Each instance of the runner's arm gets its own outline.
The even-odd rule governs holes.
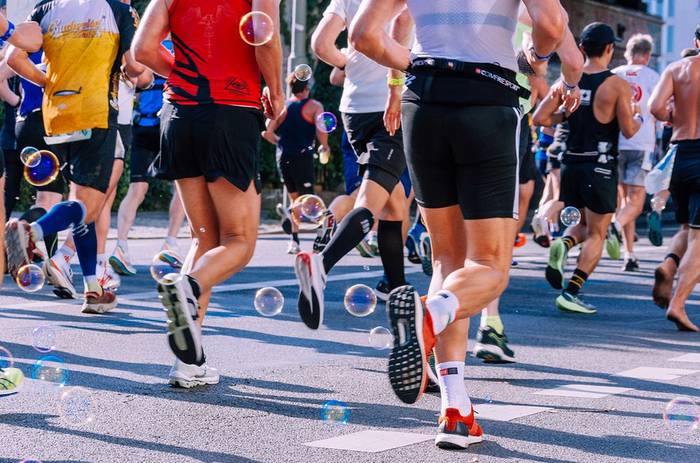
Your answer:
[[[560,111],[560,109],[562,102],[561,95],[555,85],[549,91],[546,97],[538,107],[533,115],[533,124],[537,126],[552,127],[564,121],[564,113]]]
[[[331,85],[339,87],[343,87],[345,79],[345,71],[342,70],[336,67],[334,67],[331,72],[329,78]]]
[[[626,81],[618,76],[615,76],[610,79],[615,79],[616,83],[616,93],[617,97],[616,108],[616,117],[620,127],[620,131],[624,137],[628,139],[634,136],[640,130],[642,123],[634,109],[631,103],[633,99],[632,89]]]
[[[281,121],[274,119],[275,120],[269,119],[266,125],[266,130],[262,133],[262,137],[267,141],[272,144],[276,146],[279,142],[280,138],[275,132],[281,123]]]
[[[272,19],[275,29],[271,39],[263,45],[255,47],[255,55],[258,66],[266,83],[266,87],[263,91],[262,101],[265,113],[268,118],[273,119],[279,117],[283,112],[285,108],[285,99],[284,92],[282,88],[282,71],[281,67],[282,59],[282,55],[279,23],[280,25],[279,8],[280,0],[252,0],[252,10],[264,12]]]
[[[312,36],[311,43],[311,48],[319,59],[340,70],[345,68],[347,61],[346,55],[337,48],[335,43],[339,35],[346,27],[345,21],[337,15],[331,13],[323,16]]]
[[[567,27],[566,22],[566,14],[558,0],[522,0],[532,21],[532,39],[535,52],[540,56],[546,56],[554,52],[562,41],[565,35]]]
[[[167,7],[165,0],[154,0],[148,6],[135,35],[131,49],[131,54],[135,60],[151,69],[155,73],[167,78],[170,74],[174,66],[174,57],[166,48],[161,45],[162,41],[166,38],[169,32],[169,17]]]
[[[316,137],[320,144],[322,146],[330,152],[328,141],[328,133],[325,132],[319,129],[317,124],[316,129]],[[322,103],[315,100],[311,100],[313,105],[314,109],[312,120],[315,122],[320,115],[324,112],[324,107]]]
[[[14,107],[18,106],[21,100],[20,97],[11,90],[8,83],[8,79],[15,75],[13,71],[5,61],[0,66],[0,98],[7,103]]]
[[[10,44],[30,52],[37,51],[42,47],[43,39],[41,28],[38,23],[32,21],[28,21],[16,25],[14,33],[12,35],[8,40]],[[4,15],[0,14],[0,31],[3,31],[0,35],[4,35],[8,30],[10,22],[6,18]]]
[[[401,97],[404,89],[405,81],[405,74],[401,71],[393,69],[389,69],[388,74],[388,84],[389,90],[383,120],[386,129],[392,137],[401,126]],[[415,24],[408,8],[407,8],[393,20],[390,36],[401,45],[409,47],[414,25]]]
[[[410,50],[405,46],[400,44],[385,31],[385,26],[407,6],[405,0],[369,0],[363,2],[358,13],[349,28],[349,40],[357,50],[376,62],[389,68],[399,70],[406,70],[410,64]]]
[[[47,75],[31,61],[27,52],[18,48],[13,46],[8,51],[6,55],[6,61],[9,67],[18,75],[43,88],[47,82]]]
[[[665,122],[672,122],[672,112],[670,108],[669,102],[673,96],[674,91],[672,71],[671,68],[667,68],[663,73],[659,82],[655,87],[648,103],[648,107],[650,111],[657,120]]]

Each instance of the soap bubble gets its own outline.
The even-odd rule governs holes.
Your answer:
[[[65,365],[65,361],[60,357],[51,355],[40,358],[34,365],[32,369],[32,379],[42,381],[53,383],[63,386],[68,382],[69,376],[69,371]]]
[[[183,259],[175,252],[171,250],[163,250],[154,256],[150,268],[150,272],[155,281],[165,285],[174,283],[179,277],[180,272],[183,266]]]
[[[561,212],[560,217],[562,224],[567,227],[574,226],[579,224],[581,220],[581,214],[580,210],[573,206],[569,206],[564,208]]]
[[[14,358],[12,354],[9,350],[2,346],[0,346],[0,369],[12,368],[14,365]]]
[[[376,295],[372,289],[365,285],[361,284],[357,284],[350,287],[346,292],[344,298],[344,304],[347,311],[352,315],[358,317],[365,317],[373,313],[376,307],[377,301]]]
[[[48,353],[55,349],[56,345],[56,331],[53,327],[43,326],[34,329],[32,333],[32,344],[34,349],[42,353]]]
[[[324,133],[330,133],[336,130],[338,124],[336,116],[332,113],[328,112],[323,112],[316,117],[316,126],[318,130]]]
[[[298,64],[294,70],[294,74],[297,80],[302,81],[307,81],[311,78],[313,73],[311,67],[307,64]]]
[[[95,418],[94,413],[94,404],[92,394],[89,390],[81,387],[71,387],[61,392],[59,407],[59,415],[67,422],[74,425],[84,425],[93,422]]]
[[[378,350],[383,350],[391,348],[393,344],[394,339],[389,329],[382,326],[379,326],[372,329],[369,334],[369,342],[370,346]]]
[[[680,397],[672,400],[667,404],[664,410],[663,415],[664,422],[667,428],[673,431],[684,433],[689,433],[697,430],[700,425],[700,408],[691,399]]]
[[[273,287],[265,287],[258,290],[255,295],[254,302],[254,306],[257,312],[266,317],[272,317],[277,315],[282,311],[284,304],[284,297],[278,289]]]
[[[325,217],[326,208],[325,204],[321,198],[315,195],[307,194],[298,197],[293,203],[290,209],[290,214],[295,223],[300,227],[314,229],[321,225]]]
[[[23,165],[30,168],[37,166],[41,160],[41,156],[35,155],[40,151],[34,147],[29,146],[22,149],[20,153],[20,159]]]
[[[242,16],[239,27],[240,35],[244,42],[252,46],[262,46],[269,42],[272,38],[275,31],[275,26],[270,16],[263,12],[259,11],[252,11]]]
[[[336,423],[347,424],[350,416],[350,411],[348,408],[347,404],[341,401],[333,400],[328,400],[323,405],[320,414],[321,420],[328,423]]]
[[[46,186],[55,180],[59,174],[60,170],[60,164],[56,154],[46,150],[41,150],[31,155],[24,167],[24,177],[27,182],[33,186],[37,187]]]
[[[45,281],[45,275],[42,269],[37,264],[29,264],[23,266],[19,269],[15,280],[19,288],[26,292],[37,292],[43,288]]]

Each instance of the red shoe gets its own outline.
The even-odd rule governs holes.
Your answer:
[[[16,279],[17,273],[22,266],[30,264],[32,260],[36,246],[32,237],[30,224],[23,220],[12,219],[5,225],[5,239],[7,258],[7,265],[8,271],[14,280]]]
[[[428,382],[428,357],[435,345],[435,335],[433,331],[430,313],[426,310],[417,291],[410,284],[393,289],[387,302],[387,308],[394,337],[394,345],[390,354],[388,371],[391,385],[395,393],[401,401],[411,404],[416,402],[424,392]]]
[[[465,417],[461,415],[458,409],[452,408],[447,408],[444,416],[440,416],[438,434],[435,440],[435,445],[442,449],[466,449],[472,444],[483,442],[483,431],[474,418],[474,412],[472,407],[469,416]]]
[[[93,291],[85,293],[85,297],[82,309],[82,313],[97,314],[103,314],[115,308],[117,304],[116,295],[109,290],[102,288],[102,294]]]
[[[521,247],[525,245],[527,241],[525,234],[519,232],[515,240],[514,247],[517,248]]]

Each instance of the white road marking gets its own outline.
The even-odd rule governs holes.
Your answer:
[[[477,414],[477,420],[509,421],[531,415],[551,410],[551,408],[546,407],[519,405],[482,404],[474,407]]]
[[[569,384],[550,389],[542,390],[534,393],[535,395],[567,397],[582,398],[588,398],[595,399],[607,397],[611,395],[622,394],[633,389],[629,388],[583,384]]]
[[[682,355],[678,357],[676,357],[669,359],[669,361],[686,362],[700,363],[700,353],[690,353],[688,354]]]
[[[683,376],[700,373],[700,370],[694,370],[671,368],[645,367],[639,367],[633,369],[624,371],[616,374],[617,376],[656,381],[668,381],[677,379]]]
[[[303,445],[314,447],[365,452],[375,453],[432,440],[435,436],[401,432],[373,430],[367,430],[354,433],[322,440],[305,443]]]

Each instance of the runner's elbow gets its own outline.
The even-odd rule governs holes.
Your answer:
[[[353,47],[361,53],[366,55],[377,47],[379,40],[379,34],[374,32],[361,21],[354,21],[349,34],[349,40]]]

